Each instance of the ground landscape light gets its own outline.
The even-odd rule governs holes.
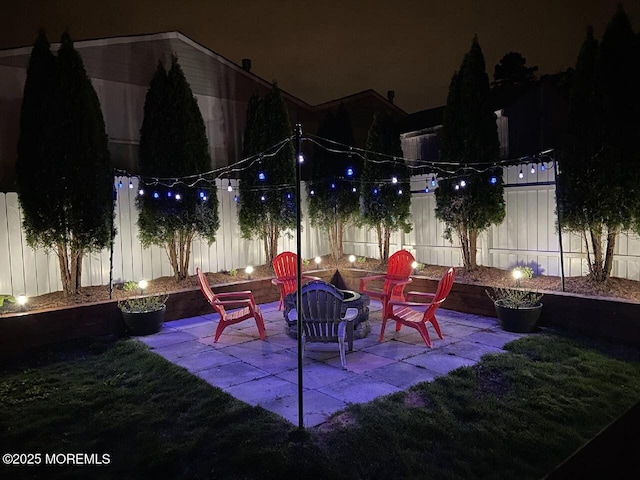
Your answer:
[[[350,263],[353,264],[356,260],[356,259],[355,255],[350,255],[349,258],[348,257]]]
[[[148,286],[148,282],[147,281],[143,279],[138,282],[138,287],[142,290],[144,291]]]
[[[414,270],[418,267],[418,263],[417,261],[413,261],[411,265],[412,269],[414,269]]]
[[[254,270],[253,266],[249,266],[251,265],[247,266],[246,265],[245,272],[246,273],[248,278],[250,279],[250,277]]]
[[[17,302],[20,306],[24,306],[27,302],[27,296],[23,294],[22,294],[17,297]]]
[[[314,260],[316,264],[316,265],[320,265],[321,261],[322,261],[321,257],[317,256],[316,256]]]

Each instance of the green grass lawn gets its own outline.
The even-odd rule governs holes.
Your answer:
[[[39,354],[35,359],[14,361],[0,370],[0,452],[33,453],[49,453],[109,453],[110,465],[33,467],[0,465],[0,478],[326,478],[539,479],[640,399],[640,363],[636,352],[620,359],[619,350],[577,339],[541,334],[510,343],[507,354],[485,356],[477,366],[458,369],[447,376],[364,405],[354,405],[333,417],[328,423],[301,435],[292,424],[261,408],[248,406],[152,353],[134,340],[99,340],[67,350]]]

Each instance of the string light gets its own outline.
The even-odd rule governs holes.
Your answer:
[[[157,199],[159,198],[159,194],[158,192],[154,192],[153,194],[153,198]]]
[[[227,190],[228,192],[232,192],[233,190],[232,183],[231,185],[231,181],[229,178],[228,183]]]
[[[304,163],[304,158],[303,154],[299,154],[298,158],[298,162],[301,164]]]
[[[465,186],[466,188],[466,182],[465,180],[461,180],[460,183],[460,187],[464,188]]]
[[[177,193],[175,196],[175,199],[178,201],[182,199],[182,198],[181,194]]]
[[[486,164],[476,163],[444,162],[433,162],[409,160],[400,157],[371,152],[322,138],[323,142],[319,146],[327,151],[342,154],[348,153],[350,161],[353,154],[373,163],[398,163],[404,161],[410,163],[405,166],[409,169],[414,169],[427,167],[433,171],[427,175],[427,185],[424,189],[425,193],[432,192],[437,185],[438,178],[443,179],[461,176],[470,172],[477,173],[485,172],[497,166],[513,166],[520,165],[519,179],[524,178],[523,168],[529,163],[531,171],[535,173],[537,167],[541,172],[555,166],[552,156],[553,149],[544,151],[532,156],[494,162],[489,168]],[[138,176],[141,185],[174,188],[178,185],[183,185],[190,188],[196,187],[199,183],[204,182],[222,190],[223,186],[216,187],[215,181],[229,175],[233,172],[241,172],[254,167],[255,163],[259,164],[258,171],[259,179],[266,182],[267,176],[261,165],[263,158],[275,156],[292,141],[293,136],[287,138],[258,154],[242,159],[230,166],[223,167],[207,172],[181,177],[163,178]],[[116,175],[119,189],[127,177],[137,176],[118,169]],[[280,185],[269,185],[270,191],[290,189],[292,185],[284,183]],[[355,176],[355,170],[349,162],[345,172],[348,178]],[[499,182],[496,175],[489,177],[489,181],[493,186]],[[302,140],[318,143],[313,136],[305,136]],[[370,183],[378,183],[378,187],[374,189],[374,195],[378,194],[380,180],[374,180]],[[391,177],[391,184],[399,183],[398,177]],[[138,191],[138,195],[144,195],[144,190],[141,186]],[[133,182],[129,179],[129,188],[134,188]],[[356,194],[357,188],[352,186],[352,191]],[[330,148],[330,143],[340,148]],[[531,159],[537,159],[537,163],[532,163]],[[458,189],[463,185],[459,182]],[[257,186],[252,190],[259,190]],[[199,197],[206,201],[206,197]]]
[[[169,198],[173,196],[171,195],[173,195],[171,191],[167,191],[167,197],[169,197]]]

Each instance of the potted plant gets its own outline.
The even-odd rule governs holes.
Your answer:
[[[166,309],[167,294],[144,295],[144,291],[148,283],[144,280],[138,283],[134,282],[127,282],[123,285],[122,289],[127,292],[134,292],[139,289],[140,295],[123,299],[118,301],[118,306],[122,313],[123,318],[128,331],[133,335],[146,335],[157,333],[161,328],[164,321]]]
[[[493,300],[497,315],[503,329],[507,331],[519,333],[527,333],[532,332],[536,329],[538,321],[540,317],[543,305],[541,301],[543,294],[533,291],[520,288],[520,280],[523,278],[530,278],[534,275],[531,267],[516,267],[512,273],[516,283],[515,288],[493,288],[493,293],[486,291],[487,295]]]

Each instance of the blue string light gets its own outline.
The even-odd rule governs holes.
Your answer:
[[[494,185],[497,183],[497,178],[496,176],[492,176],[491,178],[490,176],[490,182],[493,186]]]
[[[261,172],[258,173],[258,178],[260,181],[264,181],[266,178],[266,177],[265,173],[261,171]]]
[[[159,197],[159,193],[158,192],[154,192],[153,194],[153,198],[156,199],[160,198]]]
[[[354,171],[352,167],[348,167],[346,171],[346,175],[350,177],[354,175]]]

